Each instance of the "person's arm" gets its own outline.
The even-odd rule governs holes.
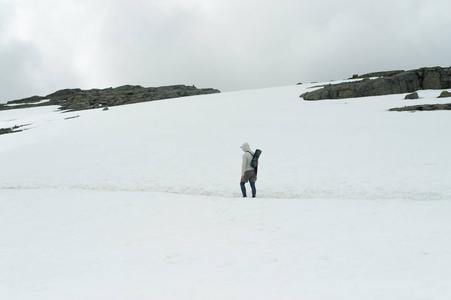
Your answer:
[[[241,171],[242,176],[241,177],[243,181],[244,179],[244,174],[246,169],[247,163],[247,158],[246,153],[244,153],[242,159],[242,173]]]

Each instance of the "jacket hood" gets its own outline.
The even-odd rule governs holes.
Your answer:
[[[251,152],[252,155],[254,153],[252,152],[250,147],[248,143],[244,143],[240,148],[245,152]]]

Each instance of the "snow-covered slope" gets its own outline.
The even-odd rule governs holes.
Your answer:
[[[391,107],[406,105],[402,95],[338,101],[306,102],[298,97],[308,86],[304,85],[170,100],[117,107],[107,111],[97,110],[63,114],[54,112],[56,107],[0,112],[0,127],[28,124],[31,129],[25,132],[1,137],[1,164],[4,170],[0,176],[0,187],[5,188],[64,188],[171,192],[186,194],[237,197],[240,193],[236,183],[239,177],[241,154],[240,145],[246,141],[263,151],[260,167],[259,196],[266,198],[410,198],[419,199],[449,197],[451,190],[448,167],[451,162],[451,142],[447,142],[450,121],[449,112],[407,113],[386,112]],[[447,101],[435,98],[440,91],[419,91],[423,102]],[[78,118],[66,119],[78,114]]]
[[[300,85],[285,87],[182,98],[95,110],[61,113],[53,107],[0,111],[0,128],[28,124],[24,132],[0,136],[0,233],[2,237],[0,259],[0,294],[9,299],[448,299],[451,295],[451,245],[449,241],[451,204],[451,143],[448,138],[451,119],[447,111],[407,113],[387,112],[389,108],[410,104],[401,95],[315,102],[302,101],[298,96],[314,85]],[[243,141],[263,150],[260,161],[257,199],[243,200],[240,195],[239,182]],[[445,103],[447,99],[435,99],[441,91],[419,91],[420,103]]]

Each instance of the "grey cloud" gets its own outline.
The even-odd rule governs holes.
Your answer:
[[[39,55],[34,47],[28,43],[18,42],[13,42],[6,45],[2,45],[0,49],[0,80],[1,84],[0,95],[0,102],[6,102],[15,98],[30,96],[36,88],[33,78],[33,73],[39,66]]]
[[[40,50],[34,44],[15,40],[1,45],[0,50],[0,103],[27,97],[34,95],[46,95],[58,89],[72,86],[77,83],[81,84],[84,81],[74,71],[63,66],[59,66],[59,68],[55,68],[50,65],[45,65]]]
[[[451,35],[451,22],[446,14],[451,8],[449,1],[441,0],[424,1],[420,0],[342,1],[249,0],[187,1],[176,0],[160,1],[67,1],[58,8],[50,9],[52,1],[42,0],[33,4],[42,15],[33,15],[29,25],[35,29],[28,42],[2,51],[0,61],[9,61],[8,57],[21,57],[25,62],[17,62],[18,70],[23,70],[25,81],[17,75],[10,79],[10,94],[26,81],[34,90],[73,87],[89,88],[136,84],[151,86],[178,84],[194,84],[199,87],[212,87],[228,91],[286,85],[302,82],[347,78],[353,74],[392,69],[405,69],[436,65],[445,66],[450,65],[448,52],[451,43],[447,37]],[[26,78],[24,65],[32,66],[35,76]],[[0,74],[16,73],[13,68]],[[4,27],[0,19],[0,30]]]

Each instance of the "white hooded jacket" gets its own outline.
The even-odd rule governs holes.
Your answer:
[[[247,171],[254,170],[254,168],[250,166],[250,164],[253,158],[254,152],[252,152],[248,143],[244,143],[241,147],[241,148],[245,153],[243,154],[242,167],[241,175],[245,175],[243,174]]]

